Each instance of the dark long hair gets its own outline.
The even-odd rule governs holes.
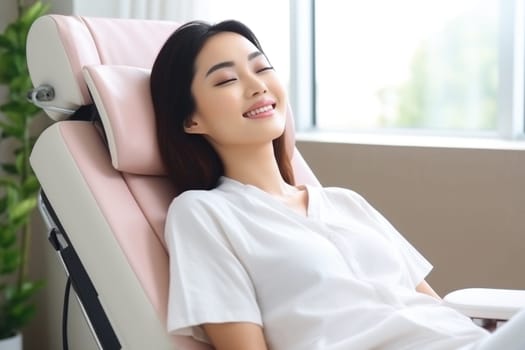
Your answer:
[[[259,41],[250,29],[239,21],[227,20],[214,25],[199,21],[193,21],[181,26],[169,37],[159,53],[152,68],[150,86],[156,122],[157,137],[161,156],[170,179],[179,193],[190,189],[211,189],[217,186],[218,178],[224,174],[224,166],[218,154],[209,142],[201,134],[187,134],[184,129],[184,124],[194,113],[196,104],[191,92],[191,87],[195,72],[195,63],[197,56],[208,39],[214,35],[223,32],[233,32],[241,35],[263,52]],[[291,153],[287,148],[284,136],[286,132],[273,141],[274,153],[283,179],[290,184],[295,183],[290,159]]]

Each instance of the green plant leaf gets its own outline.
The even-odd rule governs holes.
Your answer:
[[[18,329],[27,322],[29,318],[33,316],[35,310],[34,305],[30,300],[34,293],[44,285],[43,281],[38,281],[34,282],[24,282],[19,290],[16,286],[8,285],[4,290],[6,320],[9,325],[7,328]]]
[[[32,318],[36,311],[36,308],[34,304],[24,303],[16,304],[9,310],[9,319],[11,322],[11,327],[16,330],[18,330]]]
[[[10,84],[10,85],[22,74],[26,73],[27,68],[26,65],[26,59],[25,55],[14,55],[12,56],[13,60],[13,63],[16,70],[14,73],[16,72],[16,74]]]
[[[0,35],[0,48],[6,50],[11,50],[13,47],[12,43],[10,41],[5,35],[1,34]]]
[[[0,274],[8,274],[16,271],[20,264],[21,260],[21,255],[17,248],[3,249],[0,255]],[[11,299],[11,295],[9,293],[12,291],[9,287],[6,291],[5,297],[8,301],[10,297]],[[9,286],[14,287],[15,286]]]
[[[36,197],[40,188],[40,182],[39,184],[37,177],[32,174],[27,177],[26,181],[22,184],[22,192],[25,197],[34,196]]]
[[[22,152],[24,151],[20,151],[16,154],[15,161],[15,165],[17,170],[19,174],[24,174],[26,171],[26,165],[28,161],[26,153]]]
[[[18,302],[22,302],[26,301],[39,289],[44,285],[44,282],[39,280],[34,282],[27,281],[22,284],[21,288],[16,291],[17,292],[12,295],[12,300]]]
[[[5,177],[0,177],[0,186],[5,187],[11,187],[17,190],[18,186],[18,184],[14,179],[7,177],[3,176]]]
[[[21,290],[17,289],[12,286],[7,286],[4,293],[5,299],[4,315],[5,319],[5,324],[2,328],[2,333],[8,330],[18,330],[34,315],[35,309],[34,303],[29,302],[30,298],[38,288],[42,285],[38,283],[29,283],[31,284],[28,289],[25,282]]]
[[[5,252],[9,249],[13,249],[16,243],[17,239],[17,229],[10,225],[2,225],[0,228],[0,245],[1,249],[0,252],[0,256],[3,256]]]
[[[31,283],[22,276],[23,281],[18,281],[17,277],[27,264],[24,252],[27,247],[22,247],[20,239],[25,234],[30,214],[37,202],[38,183],[28,163],[28,156],[34,143],[33,135],[29,131],[32,119],[39,113],[40,109],[27,101],[26,93],[32,86],[28,73],[25,48],[28,31],[35,20],[48,11],[49,5],[38,0],[24,7],[13,22],[8,24],[0,35],[0,83],[8,89],[6,103],[1,106],[2,117],[0,121],[0,142],[8,139],[14,143],[7,158],[15,160],[0,164],[3,173],[0,177],[0,276],[0,338],[19,330],[34,315],[35,307],[30,299],[42,283]]]
[[[12,44],[12,51],[14,51],[17,45],[18,41],[18,32],[16,24],[16,20],[15,22],[9,24],[4,31],[3,35],[4,35],[5,40]]]
[[[9,123],[6,121],[0,121],[0,129],[2,129],[3,134],[8,137],[14,137],[20,139],[23,137],[24,133],[24,129],[19,127],[20,126],[13,125]]]
[[[34,21],[39,17],[46,13],[49,9],[50,5],[41,1],[36,1],[35,3],[25,9],[20,18],[20,22],[23,23],[23,28],[27,32]]]
[[[0,52],[0,83],[5,84],[9,84],[9,83],[13,77],[13,73],[14,69],[13,59],[9,53],[4,52]]]
[[[0,111],[4,113],[11,123],[14,125],[24,127],[24,106],[17,101],[11,101],[0,106]]]
[[[9,227],[2,227],[0,230],[0,246],[2,249],[6,249],[11,247],[15,244],[17,240],[17,236],[16,231],[14,231]]]
[[[9,102],[1,106],[5,111],[18,113],[28,119],[31,115],[40,110],[40,109],[28,100],[27,99],[27,92],[32,88],[32,84],[28,77],[27,77],[26,73],[19,73],[26,76],[24,77],[10,80],[11,84],[9,87],[11,93],[10,94]]]
[[[36,206],[37,204],[37,199],[33,197],[22,200],[14,206],[10,208],[9,213],[9,219],[13,221],[17,221],[26,218]]]
[[[28,102],[26,98],[26,94],[32,87],[32,83],[28,75],[27,74],[23,74],[16,77],[12,80],[10,84],[10,88],[14,91],[17,91],[21,93],[21,97],[20,102],[24,104],[28,104]],[[27,69],[25,61],[25,57],[24,59],[24,71],[28,70]]]
[[[0,215],[6,211],[7,209],[7,198],[6,196],[2,196],[1,198],[0,196]]]
[[[9,218],[7,214],[7,219],[4,220],[6,224],[5,228],[18,235],[25,224],[27,224],[29,217],[22,218],[16,221],[9,220]]]
[[[14,206],[19,202],[20,198],[19,190],[18,188],[18,184],[14,181],[9,184],[11,185],[6,186],[6,191],[7,205],[8,209],[12,208]]]
[[[1,165],[2,169],[5,173],[9,175],[13,175],[17,174],[16,168],[14,164],[10,163],[6,163]]]

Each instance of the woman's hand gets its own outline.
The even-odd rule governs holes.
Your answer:
[[[203,328],[216,350],[267,350],[267,348],[262,327],[254,323],[242,322],[234,322],[230,323],[213,323],[204,324]]]
[[[441,300],[441,298],[432,288],[424,279],[416,288],[416,291],[429,295],[436,298],[436,299]]]

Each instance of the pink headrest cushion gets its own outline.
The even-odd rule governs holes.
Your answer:
[[[150,70],[136,67],[116,65],[94,65],[84,67],[83,72],[87,84],[100,115],[106,135],[113,166],[118,170],[124,172],[145,175],[165,175],[166,171],[162,163],[156,139],[155,120],[151,98],[149,84]],[[286,142],[292,158],[295,141],[293,120],[291,110],[288,110]]]
[[[149,86],[150,69],[127,66],[97,65],[84,67],[83,72],[87,84],[100,115],[106,135],[113,166],[120,171],[137,174],[148,175],[162,175],[166,173],[162,163],[156,139],[155,121]]]

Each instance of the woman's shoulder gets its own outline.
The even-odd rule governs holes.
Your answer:
[[[168,209],[166,217],[166,226],[168,231],[181,233],[200,230],[204,232],[212,233],[212,228],[219,222],[223,221],[224,214],[228,212],[231,205],[223,197],[218,191],[212,190],[189,190],[183,192],[173,199]]]
[[[210,190],[188,190],[181,193],[173,199],[173,203],[180,203],[195,202],[204,201],[208,200],[217,196],[217,189],[212,189]]]
[[[181,193],[172,200],[169,210],[171,211],[176,210],[178,211],[181,210],[185,211],[187,209],[193,210],[199,207],[213,207],[213,204],[222,201],[222,196],[219,195],[218,191],[213,189],[211,190],[188,190]]]
[[[224,215],[229,211],[229,204],[225,202],[222,196],[214,190],[188,190],[180,194],[172,200],[167,213],[165,223],[164,233],[168,248],[171,251],[175,245],[181,246],[184,244],[200,245],[205,246],[211,242],[224,239],[224,232],[222,228],[227,222]]]

